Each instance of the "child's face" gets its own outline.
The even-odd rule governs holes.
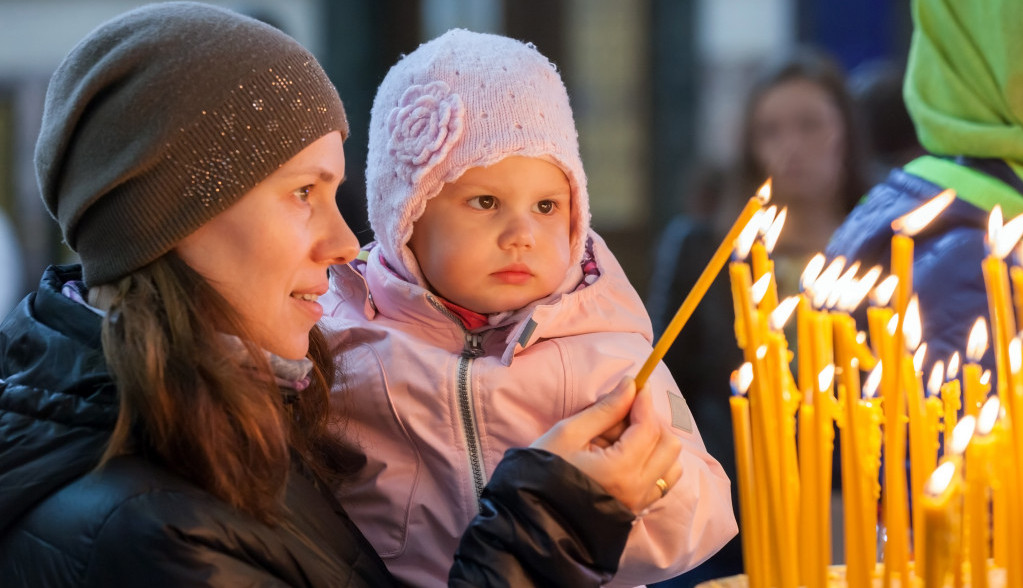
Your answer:
[[[439,194],[428,202],[424,213],[415,223],[409,245],[432,289],[447,300],[479,313],[491,313],[518,309],[553,292],[565,278],[570,262],[571,193],[568,179],[558,166],[541,159],[515,156],[507,158],[491,166],[471,168],[453,183],[446,184]]]

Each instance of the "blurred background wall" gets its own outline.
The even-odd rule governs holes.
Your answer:
[[[213,2],[271,22],[298,39],[318,56],[337,85],[354,129],[346,147],[349,179],[338,198],[345,216],[363,241],[368,240],[362,187],[368,114],[375,88],[390,64],[423,41],[456,26],[504,34],[532,42],[558,65],[568,85],[579,130],[583,160],[588,172],[594,225],[614,250],[642,296],[648,284],[652,243],[665,222],[683,207],[693,162],[729,163],[736,155],[740,112],[754,70],[798,44],[810,44],[831,52],[848,71],[881,58],[904,63],[910,30],[908,2],[895,0],[488,0],[237,0]],[[20,269],[1,286],[23,293],[33,288],[44,265],[73,259],[39,201],[31,159],[48,76],[71,46],[101,21],[144,2],[125,0],[0,0],[0,204],[20,247]]]

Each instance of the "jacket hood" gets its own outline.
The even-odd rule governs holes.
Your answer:
[[[1003,159],[1023,164],[1023,63],[1017,57],[1023,50],[1023,36],[1019,35],[1019,23],[1023,21],[1023,4],[1017,0],[986,0],[982,2],[964,2],[960,0],[914,0],[912,8],[914,28],[904,86],[904,97],[922,145],[931,152],[942,155],[962,155]]]
[[[114,387],[107,372],[100,341],[100,317],[62,294],[60,290],[66,281],[82,279],[80,266],[48,267],[41,281],[39,290],[22,300],[0,325],[0,536],[14,520],[46,496],[95,467],[103,451],[118,414],[118,401]]]
[[[599,278],[584,287],[549,297],[517,311],[501,316],[499,323],[476,330],[484,337],[486,354],[501,355],[503,364],[510,365],[514,356],[542,339],[558,338],[597,332],[635,332],[652,342],[652,326],[642,301],[629,281],[624,271],[600,236],[591,230],[588,237],[599,272]],[[436,345],[459,348],[465,338],[465,331],[454,317],[448,316],[435,296],[417,284],[411,283],[390,270],[382,256],[382,248],[371,246],[365,267],[360,272],[349,266],[335,266],[331,269],[336,288],[348,297],[358,288],[364,301],[363,308],[368,319],[379,313],[394,320],[422,322],[424,337],[451,340],[448,345],[435,340]],[[583,273],[573,272],[579,279]]]

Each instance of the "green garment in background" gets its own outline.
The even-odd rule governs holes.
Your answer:
[[[1023,0],[913,0],[914,29],[904,89],[904,97],[922,145],[931,152],[940,155],[962,155],[1006,160],[1023,178],[1023,51]]]

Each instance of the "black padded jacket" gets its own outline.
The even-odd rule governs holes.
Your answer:
[[[0,575],[5,586],[388,586],[396,584],[375,552],[335,500],[303,472],[295,470],[289,478],[285,500],[290,515],[284,523],[273,527],[237,511],[169,470],[139,456],[123,456],[95,469],[118,414],[117,392],[107,372],[101,348],[99,316],[60,293],[65,281],[81,279],[78,266],[58,266],[47,269],[38,291],[25,298],[0,325]],[[517,449],[508,452],[491,480],[481,502],[481,511],[463,537],[449,583],[456,586],[599,585],[614,575],[634,515],[580,472],[553,454],[537,450]]]

